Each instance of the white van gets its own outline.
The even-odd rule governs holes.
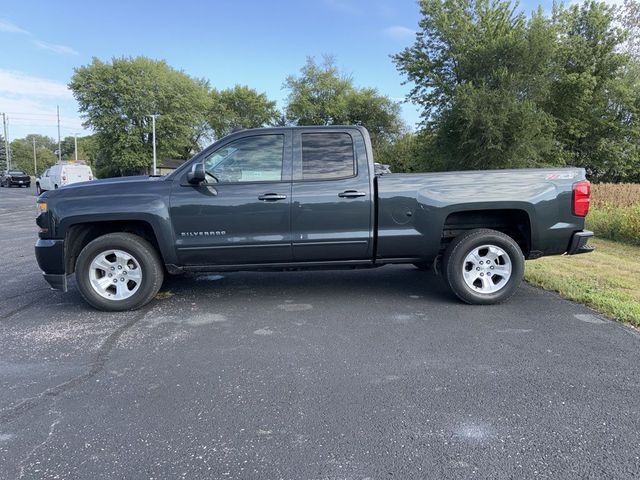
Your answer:
[[[93,175],[90,167],[86,165],[72,164],[58,164],[49,168],[40,176],[36,180],[36,189],[38,194],[44,191],[56,189],[62,186],[75,183],[93,180]]]

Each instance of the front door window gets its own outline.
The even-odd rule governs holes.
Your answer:
[[[204,162],[206,172],[208,177],[212,177],[220,183],[259,182],[276,182],[282,180],[282,176],[284,141],[284,135],[261,135],[238,139],[228,144],[209,155]]]

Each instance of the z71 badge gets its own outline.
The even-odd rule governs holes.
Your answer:
[[[181,232],[180,235],[181,237],[185,237],[216,236],[222,236],[226,235],[226,231],[199,231],[197,232]]]

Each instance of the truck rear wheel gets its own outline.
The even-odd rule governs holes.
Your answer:
[[[118,232],[104,235],[92,241],[83,248],[76,262],[76,280],[81,294],[88,303],[99,310],[110,311],[120,311],[137,309],[149,303],[159,291],[163,281],[164,273],[161,261],[155,249],[148,241],[134,234]]]
[[[524,274],[524,257],[518,244],[509,236],[501,232],[488,229],[474,229],[460,235],[453,240],[446,251],[443,260],[443,265],[446,271],[445,277],[453,292],[463,301],[470,304],[493,304],[505,301],[514,294],[521,282]]]

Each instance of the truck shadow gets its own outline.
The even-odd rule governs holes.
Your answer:
[[[224,295],[225,299],[243,301],[247,296],[263,298],[268,297],[285,298],[312,297],[319,301],[342,301],[361,297],[390,298],[409,297],[444,303],[453,301],[454,297],[441,277],[429,272],[420,271],[412,266],[398,265],[373,269],[273,272],[244,272],[201,274],[187,274],[180,276],[167,276],[159,297],[192,295],[199,297],[213,294]]]

